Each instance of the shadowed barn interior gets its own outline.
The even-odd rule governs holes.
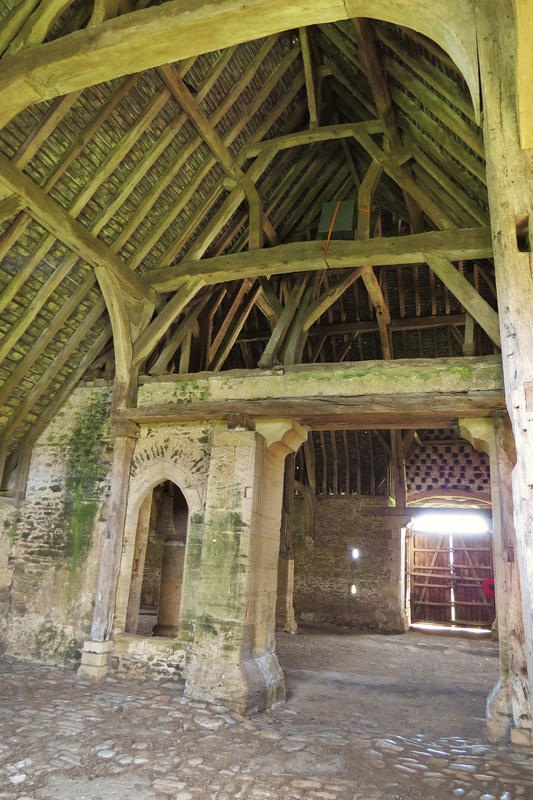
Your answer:
[[[290,670],[300,671],[307,649],[284,635],[302,630],[318,648],[341,645],[339,625],[357,650],[366,634],[406,634],[414,623],[453,633],[468,627],[500,661],[487,704],[486,732],[491,743],[532,747],[533,603],[533,289],[529,224],[532,191],[533,112],[527,99],[533,66],[528,36],[533,25],[527,0],[419,0],[320,0],[316,2],[165,0],[0,0],[0,652],[18,670],[20,660],[68,668],[96,693],[107,680],[166,681],[182,688],[187,702],[219,706],[241,716],[283,708],[287,683],[276,652],[276,635]],[[469,534],[464,519],[477,515],[481,530]],[[431,511],[438,528],[423,527]]]

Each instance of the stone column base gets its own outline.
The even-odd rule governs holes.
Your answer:
[[[85,641],[81,659],[81,663],[78,669],[78,676],[84,678],[95,680],[100,679],[106,675],[109,669],[109,655],[113,647],[113,642],[110,640],[103,642],[87,640]]]
[[[521,728],[512,727],[510,733],[511,745],[522,746],[530,748],[533,746],[533,732],[531,729]]]
[[[273,652],[257,658],[243,661],[236,664],[222,661],[193,657],[187,675],[184,695],[192,699],[198,699],[210,702],[220,703],[242,714],[253,714],[263,710],[281,705],[285,699],[285,683],[283,674],[277,658]]]
[[[152,636],[170,638],[174,639],[178,636],[179,630],[179,626],[174,625],[156,624],[152,631]]]
[[[505,743],[509,741],[510,728],[512,720],[509,704],[508,692],[504,690],[500,679],[489,694],[487,701],[487,732],[488,738],[491,743]]]

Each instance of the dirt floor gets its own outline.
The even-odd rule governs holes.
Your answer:
[[[326,724],[333,714],[338,721],[353,722],[360,719],[377,724],[383,733],[408,735],[425,734],[435,737],[484,737],[486,698],[499,677],[498,644],[486,639],[459,638],[412,631],[405,636],[388,636],[357,633],[332,626],[300,627],[298,636],[278,635],[277,653],[286,677],[288,702],[297,705],[300,714],[307,713]],[[403,721],[399,731],[398,720]]]
[[[2,658],[0,665],[0,800],[257,800],[451,800],[462,797],[474,800],[533,800],[533,753],[487,745],[484,728],[485,699],[498,674],[497,646],[489,640],[455,639],[415,632],[402,636],[362,635],[329,628],[303,628],[297,636],[279,635],[278,654],[286,673],[288,700],[284,707],[246,719],[222,707],[186,701],[176,683],[107,678],[95,685],[78,679],[74,673]]]

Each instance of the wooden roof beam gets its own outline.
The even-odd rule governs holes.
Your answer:
[[[488,304],[468,281],[454,266],[446,257],[438,254],[426,253],[426,260],[432,270],[442,281],[460,302],[468,312],[478,323],[497,346],[501,348],[501,341],[498,316],[497,312]]]
[[[470,416],[491,417],[494,410],[504,407],[503,375],[499,357],[411,359],[357,362],[338,364],[289,366],[273,370],[231,370],[214,375],[168,376],[142,379],[138,407],[125,409],[117,413],[117,418],[127,418],[143,423],[226,418],[232,412],[247,412],[251,417],[272,418],[288,415],[313,428],[414,428],[413,421],[422,427],[442,427],[435,421],[452,423],[468,409]],[[142,385],[154,383],[160,387],[161,404],[156,406],[144,403]]]
[[[373,159],[381,163],[386,173],[399,185],[402,190],[404,189],[416,200],[419,205],[438,228],[445,229],[455,227],[453,219],[428,196],[413,179],[403,171],[403,158],[398,155],[391,157],[385,154],[368,134],[362,133],[355,137]]]
[[[306,27],[299,27],[299,34],[304,70],[308,103],[309,115],[309,125],[310,129],[318,127],[318,107],[312,56],[309,40],[309,35]]]
[[[25,378],[32,367],[74,312],[96,282],[96,276],[91,271],[85,279],[62,307],[33,344],[28,352],[0,388],[0,406],[4,404],[20,382]],[[94,305],[99,307],[100,314],[104,313],[106,306],[104,299],[100,298]]]
[[[426,253],[437,253],[453,261],[492,257],[492,244],[490,228],[474,228],[429,232],[404,236],[376,238],[363,241],[333,241],[328,252],[328,262],[331,269],[342,269],[376,265],[417,264],[426,263]],[[161,292],[175,291],[191,276],[201,277],[205,284],[214,284],[236,279],[325,269],[320,242],[311,241],[287,244],[272,248],[204,259],[198,261],[186,260],[173,267],[151,271],[149,275],[153,286]]]
[[[101,308],[94,306],[89,313],[32,388],[1,431],[2,440],[8,440],[19,426],[23,423],[24,419],[56,378],[60,371],[80,346],[84,339],[89,334],[102,313]]]
[[[20,171],[4,156],[0,155],[0,181],[7,189],[23,198],[31,215],[52,234],[94,267],[105,266],[113,274],[125,291],[139,298],[150,298],[154,303],[159,304],[158,294],[145,279],[134,272],[100,240],[90,232],[67,212],[52,198],[40,189],[33,181]]]
[[[396,121],[391,99],[376,47],[375,36],[370,20],[363,18],[353,18],[352,22],[358,46],[359,52],[370,86],[379,116],[384,126],[386,139],[384,148],[385,152],[393,155],[399,152],[403,145]],[[416,202],[406,191],[402,190],[411,221],[415,232],[422,232],[425,228],[423,215],[419,206]],[[403,164],[402,168],[408,176],[412,178],[409,164]]]
[[[63,38],[4,59],[0,71],[2,125],[28,105],[119,77],[135,70],[145,70],[191,56],[213,51],[306,24],[325,23],[353,16],[353,6],[343,0],[316,0],[311,4],[303,0],[289,3],[284,0],[254,0],[253,6],[244,8],[232,0],[201,0],[185,6],[182,0],[174,0],[160,6],[133,12],[90,29],[77,31]],[[395,5],[395,22],[408,25],[416,13],[416,28],[433,38],[448,50],[462,69],[477,101],[478,95],[475,29],[471,6],[455,2],[450,6],[450,0],[433,0],[432,4],[423,4],[414,11],[406,2]]]
[[[201,110],[197,102],[174,67],[169,64],[158,68],[158,72],[170,91],[187,115],[213,154],[223,167],[228,176],[237,179],[242,178],[242,171],[237,166],[231,155],[213,126]]]
[[[362,270],[362,277],[376,315],[380,336],[383,358],[388,360],[392,358],[392,351],[388,328],[390,321],[390,316],[385,298],[376,277],[372,266],[365,266]],[[370,224],[374,193],[383,171],[383,166],[379,161],[373,160],[359,188],[358,197],[358,217],[357,238],[361,241],[370,239]]]
[[[255,157],[270,146],[275,145],[277,151],[323,141],[355,137],[362,133],[371,134],[383,133],[384,129],[383,123],[375,118],[364,122],[330,125],[286,135],[254,144],[246,147],[246,157]]]

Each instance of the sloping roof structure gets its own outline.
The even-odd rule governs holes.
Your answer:
[[[138,331],[133,358],[143,375],[306,363],[498,353],[499,340],[488,215],[482,130],[466,84],[450,57],[423,35],[391,24],[360,19],[295,29],[111,81],[28,107],[0,131],[0,440],[8,477],[22,449],[29,446],[80,380],[114,376],[113,326],[101,268],[103,264],[127,293],[129,318]],[[159,3],[37,2],[1,0],[0,67],[21,51],[101,22],[112,5],[116,14]],[[354,199],[358,219],[356,241],[317,241],[322,204]]]

